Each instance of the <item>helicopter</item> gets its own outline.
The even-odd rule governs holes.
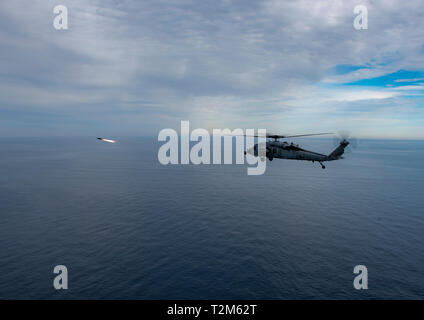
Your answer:
[[[307,161],[318,162],[324,170],[326,167],[322,162],[328,161],[332,161],[341,159],[345,149],[349,144],[346,138],[343,138],[335,149],[328,155],[326,155],[300,148],[299,145],[279,140],[281,139],[301,137],[333,134],[331,133],[318,133],[316,134],[290,135],[290,136],[270,134],[266,134],[266,138],[271,140],[264,143],[257,143],[251,148],[244,152],[245,155],[250,154],[256,157],[258,156],[260,148],[265,148],[262,150],[266,151],[266,157],[270,162],[275,158],[280,159],[302,160]],[[265,157],[260,157],[263,162]],[[255,135],[252,137],[260,137]]]

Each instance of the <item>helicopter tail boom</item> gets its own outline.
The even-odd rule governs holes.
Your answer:
[[[340,159],[343,154],[345,149],[349,144],[349,142],[345,139],[341,141],[339,145],[333,152],[328,155],[329,160],[336,160]]]

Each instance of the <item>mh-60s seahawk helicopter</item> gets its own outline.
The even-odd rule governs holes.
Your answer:
[[[303,149],[297,145],[283,141],[279,141],[279,139],[323,135],[333,134],[331,133],[320,133],[316,134],[310,134],[286,136],[282,135],[266,134],[266,138],[273,139],[264,143],[258,143],[248,150],[244,152],[245,156],[248,153],[256,157],[259,155],[259,149],[264,147],[264,154],[266,151],[266,156],[271,162],[274,158],[281,159],[301,160],[314,162],[317,161],[323,169],[327,168],[321,163],[327,161],[332,161],[341,159],[345,149],[349,144],[346,138],[342,139],[336,149],[328,155],[326,155]],[[263,156],[261,160],[265,160]],[[256,134],[254,137],[258,137]]]

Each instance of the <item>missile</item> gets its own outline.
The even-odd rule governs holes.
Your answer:
[[[116,143],[116,141],[114,140],[102,138],[98,137],[97,139],[105,142],[112,143]]]

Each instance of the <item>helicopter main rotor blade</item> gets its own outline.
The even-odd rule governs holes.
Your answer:
[[[266,137],[267,138],[272,138],[276,139],[289,138],[300,137],[311,136],[324,135],[335,134],[333,133],[321,133],[311,134],[293,135],[280,135],[268,134],[267,132]],[[264,136],[254,135],[228,135],[231,136],[238,136],[255,137],[262,137]]]
[[[300,137],[311,136],[324,135],[335,134],[333,133],[318,133],[314,134],[306,134],[298,135],[284,136],[280,136],[283,138],[287,138]]]

